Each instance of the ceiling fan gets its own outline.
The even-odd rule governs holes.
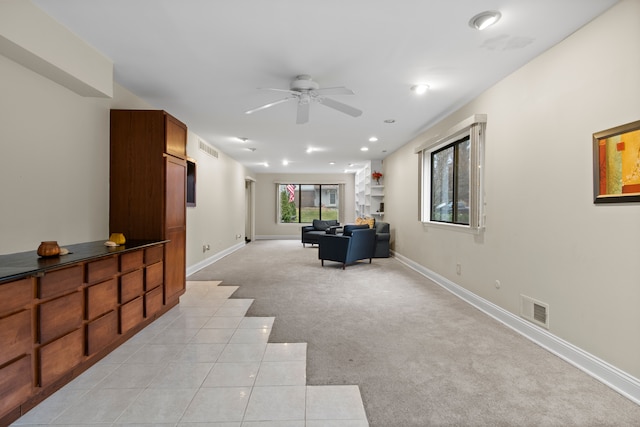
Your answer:
[[[299,75],[290,83],[290,89],[264,88],[259,89],[281,92],[290,94],[286,98],[266,104],[256,108],[246,111],[245,114],[250,114],[292,100],[297,100],[298,103],[296,124],[302,124],[307,123],[309,119],[309,110],[311,102],[316,102],[354,117],[359,117],[362,113],[362,111],[353,107],[327,97],[325,95],[353,95],[354,93],[350,88],[340,87],[320,88],[318,84],[312,80],[311,76],[307,75]]]

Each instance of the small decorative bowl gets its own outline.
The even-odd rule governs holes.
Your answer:
[[[37,250],[37,254],[42,257],[49,257],[56,256],[60,254],[60,248],[57,241],[43,241],[40,245]]]
[[[109,240],[110,241],[114,242],[115,244],[119,246],[125,244],[126,240],[124,234],[122,233],[111,233]]]

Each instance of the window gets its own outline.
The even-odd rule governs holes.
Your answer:
[[[482,196],[483,190],[482,173],[484,145],[484,131],[486,120],[486,115],[474,115],[446,132],[444,137],[428,141],[415,150],[420,156],[420,218],[421,222],[448,224],[465,227],[472,230],[480,230],[483,226],[483,207]]]
[[[433,221],[445,222],[465,225],[469,225],[469,208],[470,200],[469,195],[470,140],[469,135],[446,146],[430,153],[431,175],[431,187],[430,191],[431,199],[430,206],[431,212],[429,218]]]
[[[310,223],[315,219],[330,220],[334,219],[339,220],[339,184],[277,184],[278,202],[279,211],[278,216],[280,223]]]

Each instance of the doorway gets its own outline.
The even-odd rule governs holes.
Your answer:
[[[245,242],[248,243],[255,239],[255,179],[249,177],[245,177]]]

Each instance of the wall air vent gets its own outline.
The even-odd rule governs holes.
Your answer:
[[[204,152],[213,157],[218,158],[218,151],[216,150],[205,142],[201,140],[199,140],[199,149]]]
[[[549,328],[549,305],[524,295],[521,295],[521,316],[526,319],[534,323],[547,329]]]

